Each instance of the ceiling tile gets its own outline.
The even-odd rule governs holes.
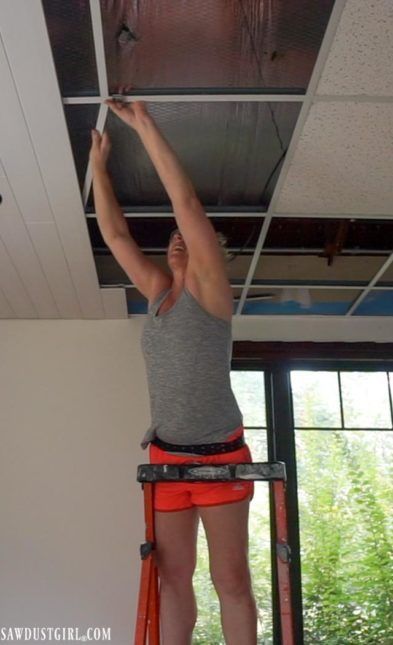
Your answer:
[[[277,212],[322,213],[348,213],[393,215],[392,153],[393,145],[393,104],[385,103],[381,104],[346,102],[329,103],[315,103],[311,108],[276,206]]]
[[[133,216],[126,219],[130,232],[138,245],[145,251],[156,249],[166,252],[168,246],[170,234],[177,226],[174,216],[169,213],[167,217],[143,217],[143,213],[137,217]],[[216,231],[222,233],[227,239],[227,249],[246,250],[247,251],[254,250],[263,221],[263,217],[248,217],[243,215],[238,217],[215,217],[211,215],[209,219]],[[102,237],[97,219],[90,217],[87,221],[90,237],[93,249],[105,249],[107,246]]]
[[[65,105],[64,110],[76,168],[77,172],[80,189],[82,191],[84,186],[91,143],[91,129],[96,129],[99,108],[99,104],[90,104],[88,105]]]
[[[146,0],[140,2],[101,0],[101,6],[110,92],[118,91],[119,86],[132,84],[133,88],[240,88],[287,88],[306,89],[332,8],[335,0],[298,0],[290,3],[286,0],[277,0],[273,2],[226,0],[222,3],[215,0]]]
[[[291,102],[267,103],[241,102],[207,102],[179,103],[147,103],[149,111],[174,150],[194,185],[200,199],[204,205],[224,208],[232,206],[260,206],[262,211],[268,206],[282,160],[295,126],[301,103]],[[112,143],[108,168],[113,181],[114,191],[122,207],[137,206],[169,206],[169,198],[139,138],[120,119],[109,112],[106,127]],[[81,118],[76,136],[71,138],[75,150],[86,146],[87,137],[76,147],[77,135],[88,129],[87,113],[79,112]]]
[[[89,0],[73,0],[66,2],[62,0],[43,0],[43,6],[60,88],[62,96],[86,96],[98,94],[98,82],[90,10]]]
[[[275,217],[270,225],[264,246],[265,249],[289,249],[304,251],[311,249],[320,249],[328,255],[338,256],[341,252],[350,251],[358,252],[362,251],[383,250],[389,253],[392,248],[393,238],[393,218],[384,220],[359,218],[336,218],[322,217],[314,218],[309,216],[304,218],[290,217]]]
[[[370,95],[393,96],[393,70],[391,62],[393,58],[393,4],[391,0],[348,0],[344,10],[320,81],[317,90],[317,94],[348,95]]]

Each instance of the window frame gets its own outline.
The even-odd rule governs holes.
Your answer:
[[[296,343],[235,341],[233,345],[231,370],[263,371],[265,375],[265,390],[268,456],[269,461],[284,461],[286,465],[287,477],[286,491],[288,504],[288,537],[292,552],[291,571],[291,591],[296,643],[303,645],[304,636],[300,548],[299,512],[294,421],[290,375],[291,370],[324,371],[374,371],[393,372],[393,343],[318,343],[300,342]],[[276,558],[276,543],[272,489],[269,483],[271,544],[273,628],[273,645],[282,645],[279,609]],[[390,405],[392,414],[392,393],[389,388]],[[351,431],[343,427],[343,431]]]

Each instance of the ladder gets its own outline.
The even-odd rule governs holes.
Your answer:
[[[290,583],[290,573],[291,551],[288,541],[287,515],[285,491],[286,473],[285,462],[264,462],[257,463],[214,465],[164,465],[145,464],[138,466],[137,481],[141,483],[144,494],[145,526],[145,541],[140,548],[142,563],[134,645],[160,645],[159,604],[159,586],[158,573],[154,558],[155,543],[153,497],[155,483],[161,481],[171,482],[188,481],[219,481],[224,482],[238,480],[268,481],[273,491],[276,538],[276,553],[282,645],[295,645]]]

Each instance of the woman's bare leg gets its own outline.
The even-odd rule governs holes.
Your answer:
[[[222,626],[226,645],[257,645],[257,613],[255,601],[252,590],[250,573],[248,563],[248,527],[249,499],[244,501],[209,507],[198,507],[199,512],[206,532],[209,550],[211,576],[220,601]]]
[[[197,616],[197,607],[192,582],[192,577],[195,569],[197,536],[199,517],[197,507],[183,511],[165,512],[155,512],[155,527],[157,550],[156,554],[160,580],[160,616],[162,640],[163,645],[191,645],[193,631]]]

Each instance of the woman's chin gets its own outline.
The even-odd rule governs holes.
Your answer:
[[[168,259],[168,264],[171,268],[171,266],[178,268],[183,266],[185,267],[187,266],[188,258],[183,254],[178,253],[180,254],[175,254],[171,255]]]

